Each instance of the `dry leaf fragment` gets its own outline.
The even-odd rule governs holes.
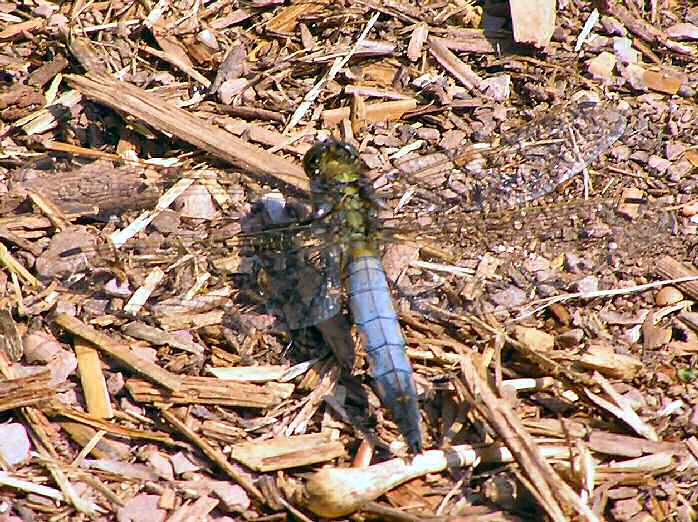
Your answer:
[[[655,318],[656,313],[650,313],[644,322],[641,329],[643,337],[643,349],[646,351],[650,351],[655,350],[671,341],[672,335],[672,329],[667,327],[662,327],[655,324],[658,319]]]

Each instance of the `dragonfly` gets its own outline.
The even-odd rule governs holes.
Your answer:
[[[508,132],[501,142],[484,150],[473,147],[450,154],[441,152],[397,162],[395,170],[380,178],[374,179],[358,151],[347,143],[333,139],[317,142],[306,154],[302,163],[311,182],[311,200],[309,213],[294,221],[273,224],[260,231],[236,233],[232,245],[253,245],[256,251],[267,250],[267,269],[289,277],[286,285],[269,294],[270,308],[283,310],[286,321],[291,330],[316,325],[341,313],[345,302],[360,333],[375,389],[382,404],[387,408],[412,453],[419,453],[425,448],[415,376],[391,293],[391,287],[381,262],[381,250],[390,242],[428,239],[472,249],[472,238],[482,232],[496,243],[498,231],[509,237],[518,223],[516,216],[527,216],[533,223],[555,219],[555,206],[512,213],[513,209],[527,206],[583,172],[625,133],[626,117],[608,102],[573,102],[554,110],[531,123]],[[320,277],[310,291],[293,272],[297,267],[283,261],[301,253],[316,264],[312,270]],[[572,209],[609,209],[608,200],[566,205]],[[86,256],[88,246],[66,256]],[[417,189],[403,189],[405,180]],[[391,184],[388,191],[379,184]]]

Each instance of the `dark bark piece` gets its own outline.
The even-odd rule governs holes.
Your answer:
[[[77,216],[84,215],[91,215],[103,217],[114,214],[119,214],[127,210],[147,208],[153,206],[159,197],[159,191],[145,183],[141,176],[146,173],[146,169],[135,166],[115,167],[111,162],[99,160],[70,172],[46,172],[30,169],[24,170],[23,177],[15,186],[16,190],[24,189],[39,193],[50,199],[64,214]]]
[[[45,84],[60,72],[64,70],[69,65],[67,60],[63,55],[59,55],[53,60],[43,65],[31,73],[27,81],[27,84],[32,86],[41,87]]]

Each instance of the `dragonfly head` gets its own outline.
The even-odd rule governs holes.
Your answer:
[[[306,154],[303,161],[305,171],[309,178],[325,184],[351,184],[359,180],[364,169],[364,165],[356,149],[352,146],[344,142],[336,140],[327,140],[315,144]]]

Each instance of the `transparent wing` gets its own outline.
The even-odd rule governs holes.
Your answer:
[[[627,124],[626,117],[609,103],[581,102],[562,105],[525,125],[504,133],[499,144],[477,144],[446,153],[442,152],[413,158],[407,157],[398,161],[392,174],[393,180],[406,178],[416,186],[430,188],[416,195],[434,201],[433,192],[465,210],[496,211],[517,207],[540,198],[579,174],[607,151],[624,132]],[[391,176],[387,176],[378,183],[390,183]],[[387,192],[392,192],[396,189],[389,184]]]
[[[154,267],[179,274],[199,272],[188,277],[193,288],[201,277],[215,275],[207,282],[215,285],[230,284],[237,290],[243,290],[252,303],[264,303],[268,311],[293,330],[315,325],[337,315],[341,309],[341,288],[340,265],[343,249],[341,244],[331,239],[336,234],[318,221],[307,220],[308,209],[300,204],[286,206],[286,201],[277,194],[267,194],[252,207],[244,205],[223,215],[212,217],[196,225],[197,217],[189,217],[188,223],[175,227],[166,221],[172,212],[161,203],[171,199],[166,192],[128,226],[115,231],[105,238],[106,244],[98,246],[98,240],[85,229],[75,228],[55,236],[51,246],[38,258],[37,267],[43,277],[70,277],[94,268],[132,274],[135,265],[143,268],[142,281]],[[173,298],[159,301],[150,311],[164,317],[179,313],[200,312],[213,306],[220,306],[221,297],[214,293],[212,300]],[[189,188],[193,193],[180,195],[184,202],[183,213],[194,213],[205,186],[196,187],[195,181]],[[115,192],[122,192],[129,187],[138,188],[138,181],[128,182],[122,175]],[[145,224],[142,230],[128,230],[137,223]],[[129,270],[114,270],[119,263],[129,266]],[[178,180],[174,187],[184,179],[189,183],[198,178],[191,177]],[[150,196],[148,191],[133,191],[134,198],[140,193]],[[191,291],[168,292],[190,295]],[[124,239],[135,234],[139,239]],[[202,198],[212,197],[207,191]],[[119,292],[128,293],[123,287]]]
[[[274,314],[283,318],[290,329],[298,329],[315,325],[333,317],[340,312],[342,295],[339,258],[339,247],[327,247],[313,259],[307,259],[296,254],[292,254],[283,258],[277,256],[283,267],[280,271],[278,265],[265,267],[265,281],[260,285],[268,308]]]
[[[132,225],[120,224],[99,240],[86,229],[73,230],[66,241],[56,237],[37,268],[43,277],[78,273],[98,263],[101,257],[168,268],[178,273],[182,257],[201,261],[188,289],[174,288],[171,293],[191,294],[202,289],[195,281],[208,276],[206,287],[227,284],[228,276],[250,275],[251,271],[239,257],[241,252],[252,252],[270,275],[271,284],[261,292],[275,310],[282,310],[291,327],[312,324],[337,313],[342,245],[336,231],[296,216],[298,222],[261,231],[245,221],[251,207],[236,177],[210,170],[166,171],[143,167],[92,164],[60,177],[59,185],[42,184],[36,190],[44,192],[65,214],[116,215]],[[423,248],[428,256],[451,261],[471,258],[498,247],[509,248],[534,242],[549,244],[575,241],[597,220],[610,231],[602,241],[609,243],[642,236],[642,230],[627,231],[633,224],[615,212],[615,200],[578,201],[514,210],[503,210],[547,193],[580,172],[608,149],[625,127],[625,118],[607,104],[564,106],[501,139],[501,143],[484,151],[470,150],[415,159],[412,166],[420,164],[418,170],[408,170],[402,161],[398,169],[375,181],[386,204],[383,236],[389,242],[405,240],[440,246],[445,253]],[[96,248],[100,240],[110,243],[106,238],[117,238],[115,248]],[[145,224],[123,244],[133,223]],[[134,207],[147,209],[137,218],[127,212]],[[168,191],[176,188],[182,192],[173,196]],[[73,248],[74,256],[63,255]],[[162,186],[172,186],[163,194]]]
[[[421,249],[421,258],[434,262],[399,263],[398,285],[403,296],[409,298],[412,308],[423,309],[418,303],[428,303],[446,310],[480,314],[475,305],[482,298],[491,303],[490,310],[499,309],[511,316],[534,300],[547,298],[560,293],[576,293],[585,289],[608,289],[631,285],[635,277],[643,278],[652,270],[651,261],[663,255],[682,257],[689,255],[692,243],[685,235],[688,231],[669,206],[630,200],[596,199],[544,205],[488,216],[476,222],[434,219],[440,232],[430,239],[432,225],[428,226],[415,244],[431,246]],[[388,245],[388,252],[399,247]]]
[[[266,197],[263,201],[265,212],[273,225],[290,224],[292,228],[280,229],[275,233],[267,233],[265,242],[254,243],[256,256],[263,267],[258,280],[268,308],[271,313],[283,318],[288,327],[293,330],[316,325],[335,316],[340,312],[342,304],[341,269],[342,248],[340,244],[323,243],[322,239],[327,233],[319,227],[294,227],[286,211],[284,198],[274,197]],[[315,234],[309,241],[303,241],[302,236]],[[309,243],[319,243],[318,247],[312,247]]]

